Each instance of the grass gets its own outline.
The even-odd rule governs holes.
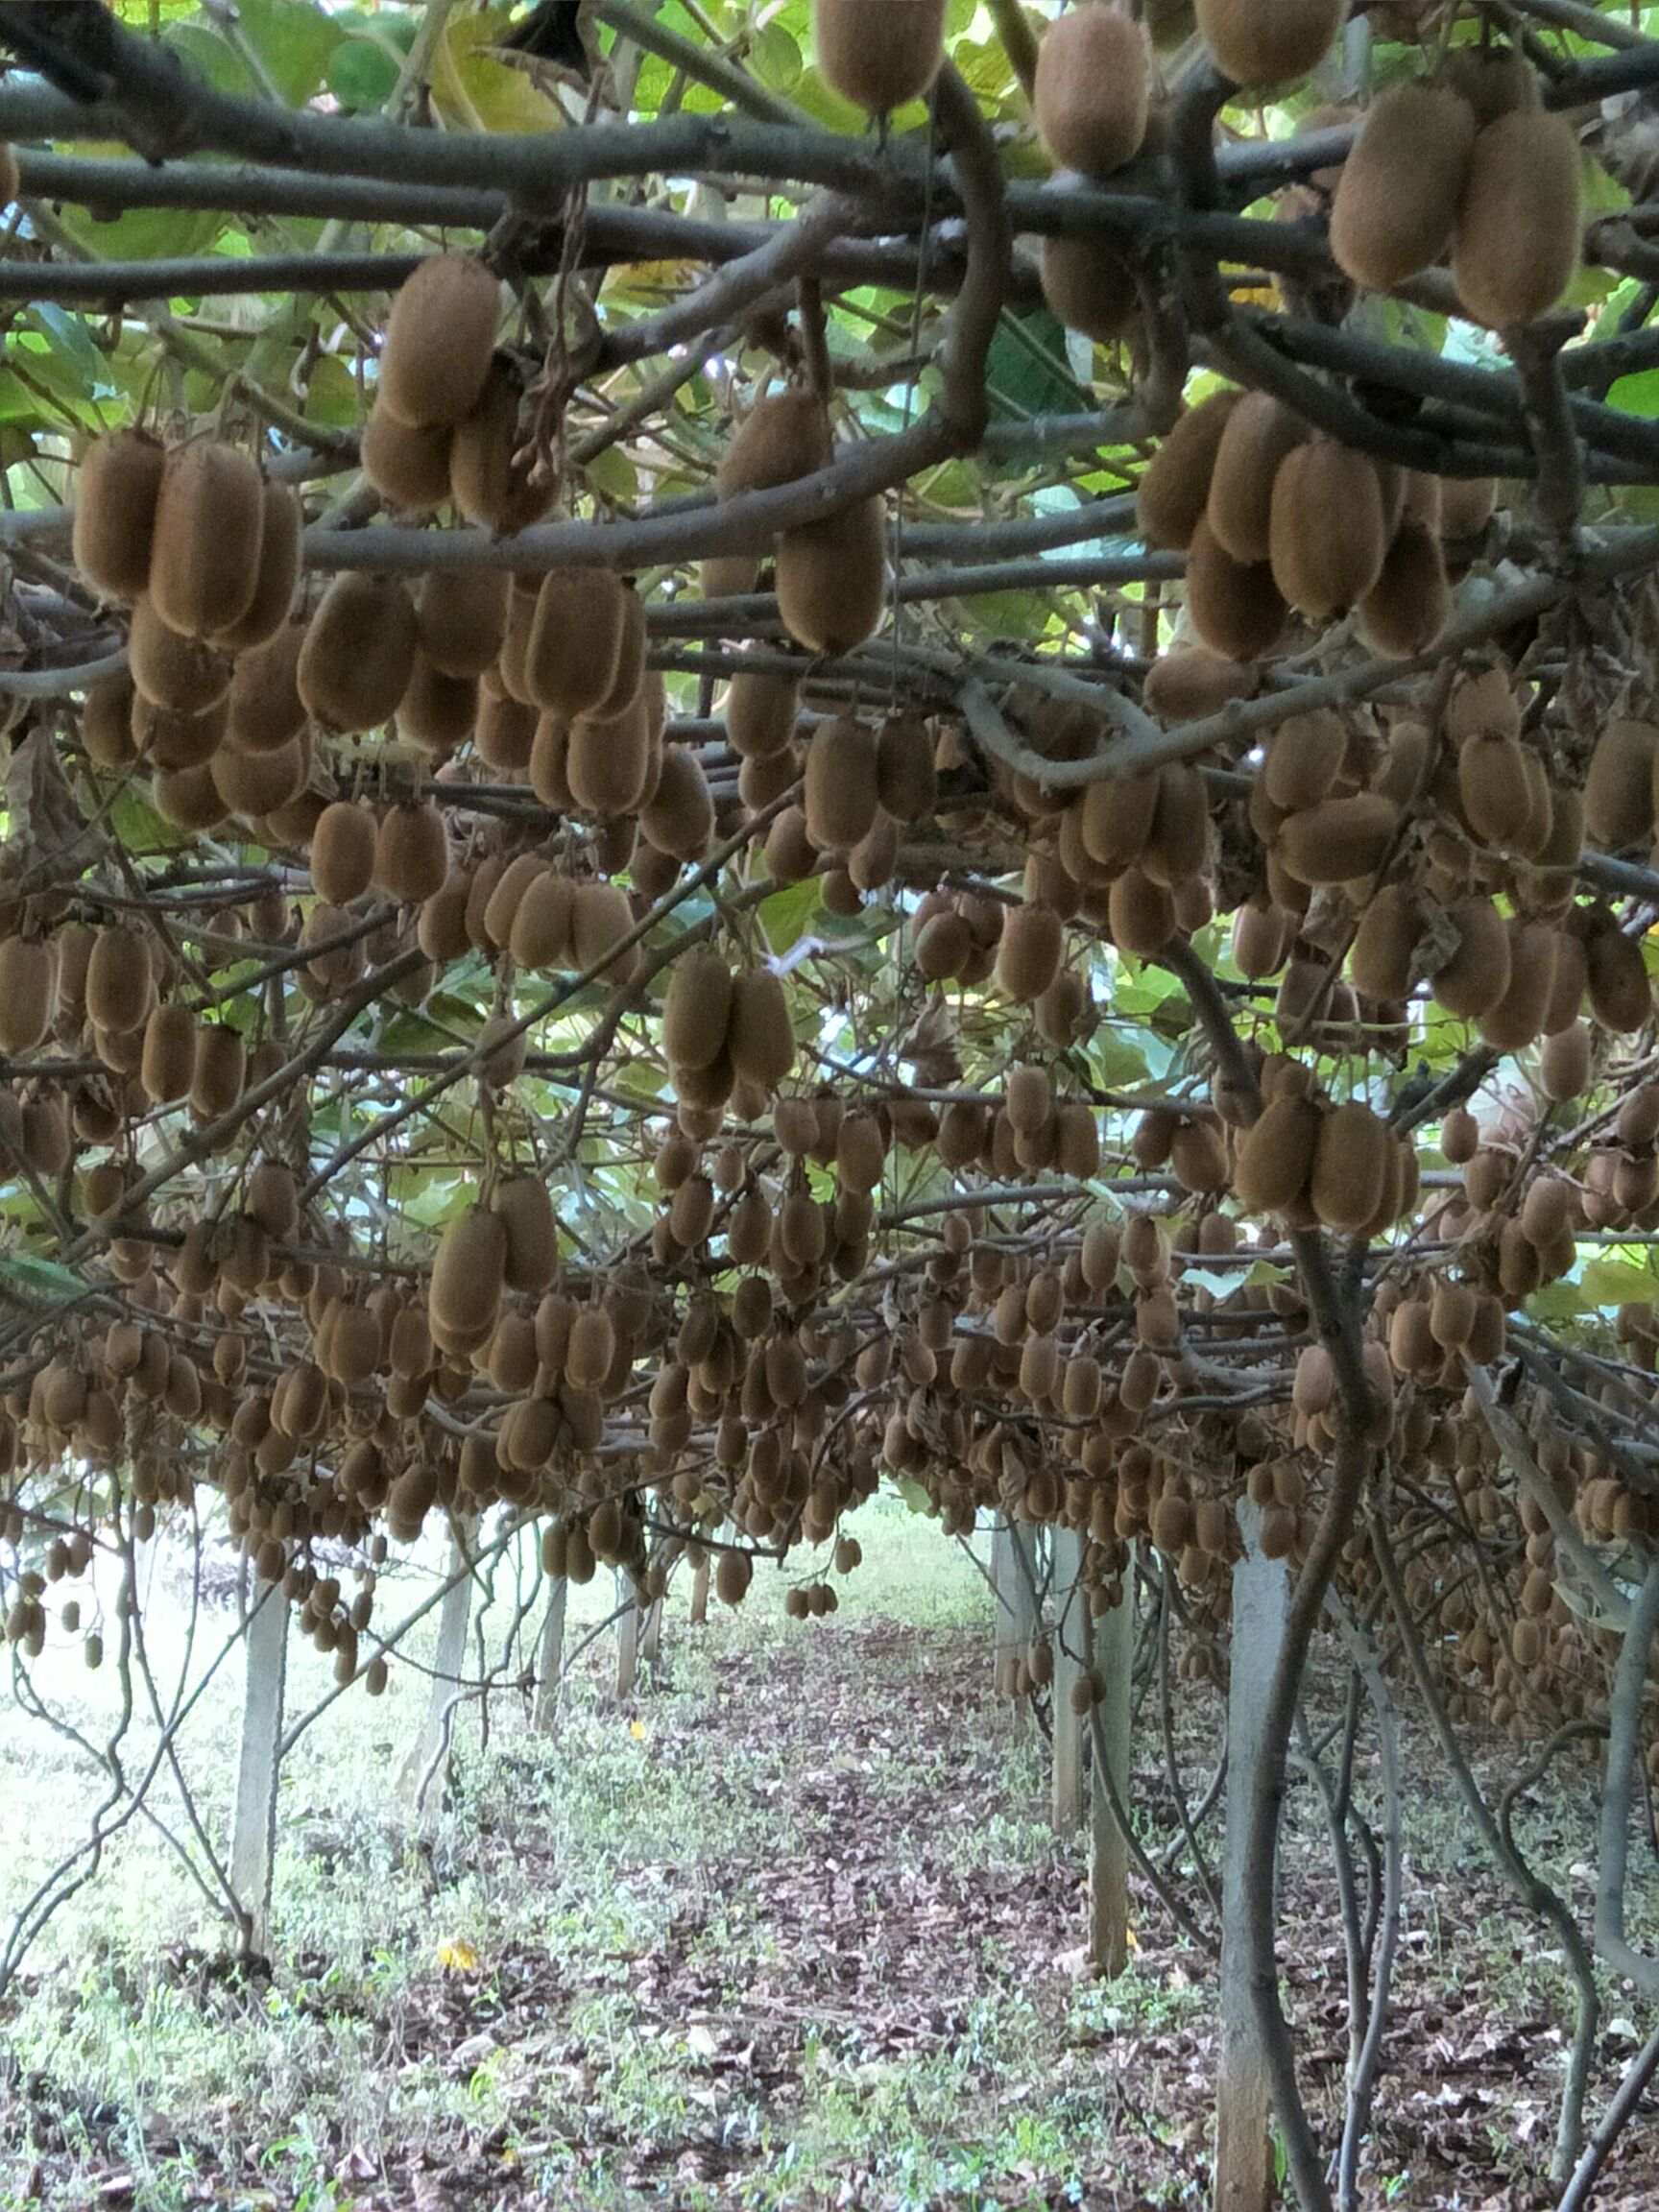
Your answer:
[[[828,1623],[786,1623],[779,1575],[762,1570],[746,1607],[692,1633],[674,1594],[661,1679],[625,1710],[609,1698],[610,1638],[586,1651],[552,1741],[533,1735],[512,1693],[497,1701],[487,1746],[469,1712],[445,1801],[423,1832],[389,1813],[389,1795],[427,1691],[412,1668],[379,1703],[351,1693],[302,1738],[283,1772],[275,1972],[241,1974],[175,1855],[141,1823],[118,1839],[100,1882],[70,1902],[38,1949],[0,2046],[0,2212],[248,2206],[248,2212],[385,2212],[428,2204],[515,2212],[553,2203],[604,2212],[653,2202],[686,2212],[815,2212],[840,2202],[907,2212],[1205,2203],[1214,1993],[1211,1965],[1138,1896],[1139,1953],[1113,1985],[1077,1975],[1084,1918],[1080,1857],[1050,1835],[1042,1743],[990,1705],[989,1599],[974,1562],[889,1502],[856,1517],[865,1558]],[[1474,1863],[1455,1810],[1430,1789],[1412,1800],[1413,1894],[1402,2002],[1469,2044],[1481,2023],[1521,2023],[1532,2044],[1478,2078],[1486,2102],[1462,2124],[1412,2103],[1440,2089],[1403,2059],[1386,2087],[1373,2184],[1380,2202],[1450,2203],[1475,2169],[1488,2194],[1537,2165],[1513,2124],[1559,2055],[1535,2025],[1561,2016],[1559,1976]],[[83,1830],[96,1786],[68,1745],[0,1713],[0,1794],[26,1813],[31,1848],[0,1854],[0,1911],[14,1910],[42,1859]],[[210,1835],[225,1832],[239,1670],[217,1677],[184,1743]],[[1287,1940],[1328,1945],[1332,1926],[1304,1794],[1297,1807]],[[109,1683],[56,1670],[51,1685],[80,1728],[108,1727]],[[1322,1950],[1328,1980],[1299,1972],[1294,2000],[1313,2047],[1336,2042],[1321,2009],[1341,1967]],[[328,1662],[295,1645],[289,1707],[300,1712],[328,1688]],[[1569,1776],[1535,1823],[1566,1848],[1585,1820]],[[598,1583],[573,1595],[570,1645],[606,1617],[613,1595]],[[156,1674],[169,1685],[185,1664],[182,1638],[157,1630]],[[1340,2067],[1318,2061],[1309,2079],[1328,2116]],[[188,1661],[197,1680],[224,1623],[212,1623]],[[510,1611],[504,1599],[485,1623],[497,1653]],[[1194,1739],[1188,1772],[1205,1771],[1214,1744]],[[412,1574],[388,1599],[398,1610],[421,1590]]]

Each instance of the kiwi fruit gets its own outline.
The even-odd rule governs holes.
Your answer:
[[[661,1029],[664,1053],[671,1067],[700,1071],[713,1066],[724,1052],[733,998],[733,979],[722,955],[712,949],[699,947],[687,950],[672,964]]]
[[[524,676],[527,698],[538,707],[569,718],[595,712],[615,688],[626,618],[624,587],[607,569],[552,570],[541,583],[525,654]]]
[[[139,933],[112,926],[99,931],[92,949],[85,978],[85,1005],[88,1018],[98,1030],[118,1033],[136,1033],[144,1027],[156,999],[156,981],[147,943]]]
[[[1581,1096],[1589,1087],[1591,1071],[1591,1033],[1587,1024],[1578,1021],[1546,1038],[1540,1056],[1540,1080],[1546,1096],[1554,1103],[1562,1103]],[[1559,1181],[1535,1183],[1533,1192],[1553,1189],[1564,1191],[1569,1188]],[[1535,1235],[1529,1225],[1527,1232],[1535,1243],[1549,1243],[1550,1232]]]
[[[1107,0],[1087,0],[1048,26],[1040,44],[1031,100],[1040,137],[1055,165],[1098,180],[1135,158],[1146,135],[1150,84],[1149,46],[1143,25]]]
[[[1248,565],[1268,561],[1271,549],[1270,519],[1273,485],[1281,463],[1291,450],[1306,442],[1310,432],[1299,418],[1268,394],[1248,391],[1228,411],[1215,451],[1204,515],[1215,541],[1235,561]]]
[[[1238,86],[1274,85],[1308,74],[1329,51],[1344,12],[1344,0],[1193,0],[1197,27],[1221,71]]]
[[[732,749],[744,761],[774,757],[783,752],[793,736],[799,709],[799,685],[791,679],[741,669],[732,680],[722,709]]]
[[[1374,462],[1329,437],[1316,436],[1286,455],[1275,477],[1270,509],[1270,564],[1275,584],[1286,602],[1310,619],[1323,622],[1346,611],[1374,588],[1381,574],[1389,541],[1381,479]]]
[[[393,509],[420,513],[435,508],[449,499],[452,431],[447,423],[419,428],[399,422],[382,403],[372,407],[360,441],[360,459],[371,483]]]
[[[326,729],[345,735],[364,733],[391,722],[408,688],[419,646],[419,627],[413,604],[401,582],[362,573],[342,573],[330,583],[308,626],[296,666],[296,685],[307,711]]]
[[[1174,902],[1168,888],[1137,866],[1129,868],[1114,878],[1109,892],[1107,921],[1112,939],[1120,950],[1137,957],[1152,957],[1167,944],[1177,929]]]
[[[429,803],[395,805],[382,817],[375,837],[373,882],[388,897],[400,903],[421,903],[433,897],[444,885],[448,872],[448,837],[443,815],[435,805]]]
[[[1020,1004],[1034,1004],[1054,982],[1064,958],[1065,933],[1059,913],[1050,906],[1027,902],[1012,909],[1007,915],[997,950],[996,974],[998,986],[1009,998]]]
[[[270,641],[237,657],[229,685],[228,737],[238,749],[248,752],[276,751],[293,742],[306,724],[307,710],[299,691],[298,669],[306,635],[305,624],[292,621],[281,627]]]
[[[946,0],[812,0],[813,44],[822,77],[844,100],[880,117],[926,94],[943,62]]]
[[[505,1287],[516,1292],[538,1296],[553,1282],[558,1266],[557,1228],[552,1203],[546,1186],[538,1176],[526,1174],[510,1178],[496,1190],[493,1210],[507,1231],[503,1276]]]
[[[1479,1020],[1503,998],[1510,982],[1510,941],[1503,921],[1490,898],[1471,897],[1455,902],[1447,916],[1456,935],[1456,949],[1430,976],[1433,997],[1446,1011],[1460,1019]]]
[[[1321,1123],[1320,1114],[1312,1101],[1300,1095],[1282,1094],[1268,1100],[1262,1113],[1238,1140],[1234,1181],[1239,1203],[1251,1212],[1283,1214],[1293,1209],[1304,1199],[1311,1180]]]
[[[494,1325],[507,1268],[510,1242],[507,1223],[495,1213],[477,1206],[449,1224],[441,1236],[434,1258],[428,1291],[428,1311],[434,1341],[444,1350],[467,1341],[481,1342]]]
[[[12,935],[0,940],[0,1050],[12,1055],[32,1051],[44,1042],[55,1017],[58,993],[58,960],[51,939]]]
[[[245,753],[228,746],[213,752],[206,770],[211,786],[226,808],[251,821],[269,819],[299,799],[307,790],[313,762],[308,732],[282,749],[262,753]]]
[[[203,765],[218,752],[228,727],[228,699],[227,695],[198,713],[181,713],[135,696],[132,710],[132,732],[141,756],[160,770],[171,771]]]
[[[879,803],[877,732],[866,722],[844,716],[818,725],[806,748],[803,801],[807,837],[821,851],[847,851],[858,844],[874,826]]]
[[[575,886],[572,878],[553,869],[542,869],[526,887],[514,914],[509,949],[517,965],[531,972],[546,971],[565,966],[570,952]]]
[[[1509,111],[1478,132],[1456,221],[1452,266],[1458,296],[1471,315],[1494,329],[1504,330],[1530,324],[1556,304],[1578,270],[1581,248],[1581,157],[1576,131],[1567,116],[1531,108]]]
[[[1332,799],[1286,818],[1273,844],[1280,866],[1296,881],[1311,886],[1346,882],[1371,877],[1382,865],[1400,824],[1400,810],[1379,792],[1361,792]]]
[[[1640,943],[1613,926],[1592,929],[1584,945],[1586,980],[1591,1005],[1599,1025],[1618,1033],[1631,1033],[1641,1028],[1653,1013],[1652,993]]]
[[[533,757],[535,739],[540,718],[537,710],[481,684],[473,739],[479,762],[496,774],[519,782],[527,780]]]
[[[373,813],[368,806],[352,801],[339,801],[326,806],[311,838],[310,868],[313,884],[319,896],[334,906],[349,905],[368,891],[374,878],[377,828]]]
[[[686,863],[702,858],[713,842],[715,824],[714,805],[704,771],[694,752],[677,743],[663,749],[654,789],[639,812],[641,832],[657,852]]]
[[[465,519],[500,536],[516,534],[541,520],[554,504],[551,474],[538,470],[534,458],[525,458],[520,424],[524,388],[518,372],[503,357],[493,363],[476,407],[453,429],[450,450],[450,493]]]
[[[581,974],[601,974],[613,982],[631,981],[635,965],[633,953],[622,954],[618,950],[635,927],[635,918],[626,893],[616,884],[589,880],[576,884],[571,912],[572,966]]]
[[[1482,1041],[1503,1052],[1522,1049],[1541,1034],[1551,991],[1555,963],[1555,933],[1543,924],[1514,920],[1508,925],[1509,980],[1503,995],[1478,1020]]]
[[[1289,612],[1269,563],[1241,564],[1234,560],[1219,544],[1204,519],[1200,518],[1191,537],[1186,575],[1186,605],[1193,628],[1205,647],[1230,661],[1250,661],[1271,651],[1284,633]]]
[[[770,1094],[785,1080],[793,1066],[796,1048],[784,983],[770,968],[747,970],[734,978],[725,1046],[736,1076]]]
[[[215,642],[234,655],[242,655],[269,643],[287,623],[300,575],[303,517],[299,498],[288,486],[266,480],[262,492],[262,518],[253,594],[242,618],[216,635]]]
[[[1218,449],[1229,418],[1242,396],[1237,389],[1224,387],[1183,414],[1160,445],[1142,473],[1137,493],[1137,513],[1141,530],[1148,545],[1183,550],[1191,546],[1205,514]]]
[[[208,1022],[197,1027],[193,1067],[188,1098],[193,1115],[202,1121],[210,1121],[232,1112],[242,1096],[246,1073],[246,1048],[240,1033],[226,1023]]]
[[[1449,248],[1469,175],[1476,135],[1474,111],[1454,90],[1419,80],[1389,86],[1370,107],[1339,179],[1330,219],[1330,248],[1339,267],[1358,284],[1373,291],[1389,291],[1439,261]]]
[[[132,602],[148,589],[156,508],[167,455],[160,442],[139,429],[126,429],[97,437],[85,450],[77,475],[71,537],[72,561],[89,585],[106,598]]]
[[[1479,129],[1513,111],[1534,109],[1541,104],[1538,81],[1528,60],[1515,47],[1483,42],[1455,48],[1446,55],[1441,65],[1440,82],[1468,105]]]
[[[195,1070],[196,1022],[187,1008],[171,1001],[155,1006],[146,1023],[139,1075],[144,1092],[152,1101],[159,1105],[175,1104],[188,1094]]]
[[[1316,709],[1287,718],[1269,738],[1260,784],[1274,806],[1289,813],[1317,805],[1330,794],[1346,761],[1347,737],[1341,720],[1332,709]]]
[[[806,387],[790,387],[758,399],[740,423],[716,470],[716,486],[721,496],[777,489],[825,468],[830,458],[831,439],[828,416],[822,400]]]
[[[1496,480],[1489,477],[1455,478],[1441,478],[1441,509],[1439,530],[1443,541],[1455,542],[1475,538],[1484,530],[1496,509],[1499,488]]]
[[[1320,1119],[1309,1190],[1312,1209],[1326,1227],[1351,1234],[1365,1228],[1382,1207],[1387,1188],[1392,1140],[1386,1124],[1361,1101],[1348,1101],[1334,1108]]]
[[[1407,518],[1396,530],[1375,585],[1358,601],[1358,628],[1363,642],[1381,659],[1407,659],[1427,651],[1442,632],[1451,614],[1451,589],[1439,537],[1426,525]]]
[[[822,519],[783,533],[778,544],[776,577],[779,612],[791,637],[812,654],[844,655],[873,637],[880,624],[886,594],[886,501],[877,493]],[[926,4],[926,0],[895,0],[903,7]]]
[[[495,664],[505,641],[512,579],[505,570],[480,566],[454,571],[436,571],[422,578],[415,598],[420,646],[432,667],[445,676],[457,679],[481,678]]]
[[[132,724],[139,700],[130,673],[121,672],[100,680],[88,687],[82,719],[81,739],[88,757],[99,767],[119,768],[131,765],[138,757],[139,742]]]
[[[1656,792],[1659,788],[1659,726],[1623,717],[1608,722],[1595,743],[1584,789],[1584,823],[1587,833],[1598,844],[1615,852],[1651,839],[1654,830]]]
[[[201,639],[229,631],[249,614],[258,584],[265,504],[264,487],[256,462],[239,449],[216,441],[198,440],[168,452],[156,503],[148,596],[156,615],[172,632]]]
[[[1516,738],[1501,734],[1472,736],[1462,747],[1457,759],[1458,801],[1471,832],[1479,843],[1495,851],[1511,851],[1527,828],[1530,807],[1522,746]]]
[[[232,664],[228,657],[201,639],[185,636],[167,625],[149,597],[140,599],[134,608],[129,633],[129,668],[138,693],[152,704],[185,713],[201,712],[225,697],[230,686]]]
[[[501,291],[493,274],[475,255],[441,254],[421,263],[400,287],[393,302],[379,364],[375,404],[410,430],[458,424],[477,407],[492,367]]]
[[[445,757],[471,739],[479,711],[479,685],[477,678],[446,676],[435,668],[421,649],[417,649],[409,680],[395,714],[397,735],[435,758]]]
[[[1066,328],[1077,331],[1101,346],[1113,345],[1131,331],[1140,309],[1140,294],[1132,265],[1118,250],[1106,240],[1054,234],[1041,240],[1039,274],[1044,299],[1050,311]],[[1091,4],[1105,9],[1108,0],[1091,0]]]

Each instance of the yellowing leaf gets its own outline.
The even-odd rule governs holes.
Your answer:
[[[629,1722],[629,1734],[635,1741],[644,1741],[648,1732],[642,1720],[636,1719]]]
[[[537,88],[529,74],[493,59],[484,50],[500,43],[507,29],[508,10],[492,8],[487,13],[452,16],[434,56],[431,77],[432,105],[442,120],[452,128],[504,134],[546,132],[561,128],[565,118],[556,103]]]
[[[476,1970],[480,1962],[475,1949],[463,1938],[448,1938],[439,1943],[437,1954],[439,1964],[445,1973],[464,1974]]]

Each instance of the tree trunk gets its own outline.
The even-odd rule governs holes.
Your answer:
[[[406,1807],[421,1815],[431,1797],[431,1786],[448,1767],[453,1715],[464,1674],[473,1579],[469,1570],[474,1523],[454,1527],[446,1575],[453,1578],[441,1607],[438,1645],[425,1717],[399,1775],[398,1795]]]
[[[243,1913],[243,1947],[245,1954],[267,1954],[270,1942],[277,1803],[290,1606],[281,1588],[256,1584],[245,1639],[245,1690],[232,1825],[230,1883]]]
[[[1244,1920],[1252,1910],[1272,1911],[1272,1901],[1251,1898],[1244,1880],[1250,1810],[1266,1704],[1285,1634],[1289,1586],[1286,1562],[1267,1559],[1259,1549],[1261,1510],[1247,1499],[1238,1509],[1247,1551],[1234,1566],[1220,1995],[1220,2039],[1216,2112],[1214,2212],[1265,2212],[1273,2199],[1273,2161],[1269,2129],[1271,2097],[1268,2072],[1251,1995]]]
[[[1112,1793],[1128,1818],[1131,1776],[1132,1688],[1135,1628],[1135,1573],[1132,1559],[1124,1573],[1120,1603],[1091,1624],[1093,1660],[1105,1683],[1104,1698],[1094,1710],[1091,1724],[1092,1755],[1090,1893],[1090,1962],[1095,1974],[1112,1979],[1124,1972],[1128,1960],[1128,1843],[1112,1807]]]
[[[641,1629],[640,1659],[649,1668],[654,1669],[660,1664],[663,1624],[663,1600],[660,1596],[646,1611]]]
[[[1051,1820],[1056,1836],[1067,1840],[1076,1836],[1084,1824],[1087,1797],[1084,1755],[1087,1717],[1073,1710],[1072,1692],[1086,1672],[1089,1626],[1087,1596],[1078,1585],[1085,1542],[1078,1532],[1057,1527],[1052,1529],[1052,1590],[1055,1619],[1054,1664],[1051,1717],[1052,1757]]]
[[[564,1575],[550,1580],[550,1594],[541,1638],[538,1665],[538,1684],[533,1724],[537,1733],[545,1735],[553,1733],[561,1691],[568,1585]]]
[[[693,1571],[690,1600],[689,1623],[691,1626],[704,1626],[707,1621],[710,1575],[709,1561],[706,1555],[697,1562]]]
[[[1012,1700],[1016,1676],[1024,1660],[1036,1627],[1035,1559],[1029,1532],[1014,1521],[999,1522],[993,1534],[992,1579],[997,1600],[995,1638],[995,1687],[998,1697]],[[1011,1707],[1012,1724],[1018,1725],[1026,1706],[1022,1698]]]

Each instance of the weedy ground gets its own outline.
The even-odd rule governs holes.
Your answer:
[[[38,1946],[0,2028],[0,2209],[245,2207],[256,2212],[484,2212],[664,2206],[679,2212],[1025,2212],[1207,2204],[1215,1969],[1138,1886],[1132,1967],[1111,1985],[1083,1973],[1085,1874],[1080,1846],[1050,1835],[1042,1738],[990,1700],[990,1602],[979,1566],[892,1504],[857,1517],[866,1557],[830,1620],[790,1624],[770,1569],[742,1607],[692,1631],[677,1586],[659,1669],[621,1707],[608,1632],[581,1652],[554,1738],[537,1737],[514,1691],[464,1722],[451,1786],[424,1828],[393,1810],[395,1780],[427,1694],[420,1671],[400,1668],[386,1699],[348,1695],[301,1739],[283,1770],[276,1959],[270,1970],[237,1968],[177,1856],[143,1820],[126,1829]],[[1411,1738],[1407,1928],[1366,2181],[1369,2203],[1512,2212],[1541,2203],[1568,2013],[1561,1967],[1482,1865],[1425,1738]],[[1346,2056],[1346,2008],[1332,1875],[1307,1786],[1293,1791],[1284,1922],[1309,2091],[1329,2128]],[[0,1711],[0,1909],[8,1917],[86,1826],[99,1791],[83,1756],[8,1703]],[[1523,1802],[1521,1840],[1584,1904],[1595,1778],[1571,1761]],[[207,1836],[228,1823],[241,1666],[215,1674],[184,1738],[185,1770]],[[1650,2206],[1659,2196],[1652,2125],[1638,2126],[1607,2178],[1604,2205]],[[1216,1754],[1217,1694],[1183,1693],[1180,1756],[1194,1797]],[[47,1674],[63,1715],[93,1738],[108,1726],[110,1684],[63,1668]],[[1610,1988],[1596,2078],[1603,2096],[1648,2024]],[[1137,1795],[1159,1840],[1171,1815],[1151,1708],[1138,1735]],[[296,1644],[288,1709],[301,1714],[328,1688],[327,1663]],[[613,1594],[596,1582],[572,1605],[571,1650],[603,1621]],[[506,1589],[483,1623],[485,1650],[499,1658],[513,1606]],[[165,1692],[184,1655],[177,1626],[151,1654]],[[198,1623],[191,1680],[201,1679],[226,1622]],[[181,1801],[163,1778],[155,1809],[180,1835]],[[1634,1925],[1650,1936],[1658,1916],[1650,1882]]]

